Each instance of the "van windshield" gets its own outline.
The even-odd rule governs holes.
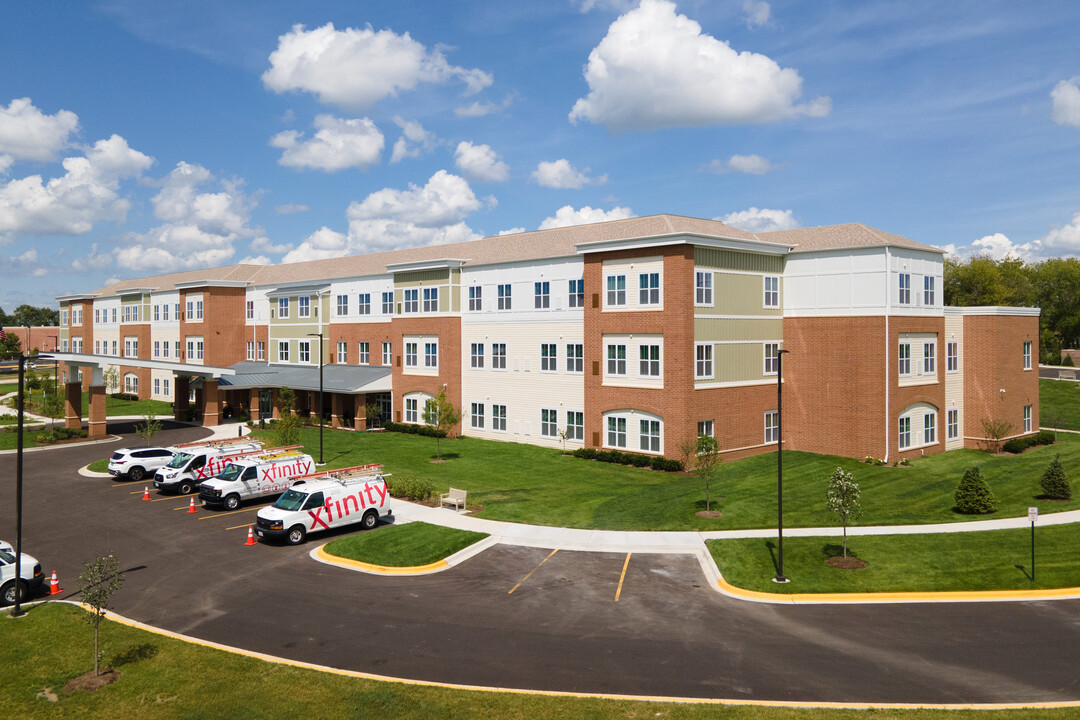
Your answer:
[[[309,494],[289,489],[273,504],[273,507],[289,511],[293,511],[300,510]]]
[[[243,471],[244,467],[230,462],[217,476],[219,479],[230,482],[238,479]]]
[[[168,463],[167,468],[182,468],[191,460],[193,456],[186,453],[180,452]]]

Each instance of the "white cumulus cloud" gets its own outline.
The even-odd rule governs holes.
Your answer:
[[[751,28],[767,25],[770,19],[771,9],[769,3],[759,0],[744,0],[743,9],[747,26]]]
[[[567,159],[563,158],[553,162],[543,161],[539,163],[537,169],[531,174],[538,184],[545,187],[561,189],[578,189],[588,185],[601,185],[606,183],[608,178],[607,174],[597,177],[589,177],[588,173],[590,169],[578,170]]]
[[[63,109],[52,115],[47,115],[34,106],[30,98],[12,99],[7,109],[0,105],[0,173],[4,166],[4,156],[8,156],[10,165],[12,160],[29,160],[43,162],[55,160],[59,152],[67,146],[69,136],[78,130],[78,116],[72,112]]]
[[[455,115],[462,118],[471,117],[480,117],[499,112],[509,107],[513,101],[513,97],[508,94],[501,103],[496,103],[489,101],[475,101],[467,105],[454,108]]]
[[[1080,127],[1080,77],[1075,77],[1067,81],[1063,80],[1058,83],[1051,92],[1052,106],[1051,119],[1058,124]]]
[[[426,152],[430,152],[436,145],[436,139],[434,134],[424,129],[420,123],[415,121],[407,121],[397,115],[393,119],[403,133],[394,144],[390,163],[394,164],[406,158],[415,158]]]
[[[1041,249],[1053,251],[1053,255],[1080,255],[1080,212],[1076,212],[1072,217],[1070,222],[1062,226],[1055,228],[1042,238],[1036,241]]]
[[[304,134],[294,130],[284,131],[271,138],[270,145],[284,151],[278,162],[283,166],[302,169],[308,168],[332,172],[354,167],[364,169],[379,162],[384,145],[384,136],[369,118],[341,119],[328,114],[320,114],[313,120],[317,131],[311,139],[303,140]]]
[[[637,0],[579,0],[581,13],[587,13],[596,8],[620,12],[624,12],[636,6]]]
[[[783,210],[751,207],[746,210],[729,213],[715,219],[735,227],[754,233],[793,229],[800,227],[800,223],[794,218],[792,210]]]
[[[306,212],[310,209],[308,205],[304,204],[286,203],[275,207],[275,211],[279,214],[285,215]]]
[[[762,156],[756,155],[736,155],[731,156],[727,161],[718,159],[712,161],[707,168],[709,172],[720,174],[736,172],[761,175],[776,170],[778,166]]]
[[[399,35],[388,29],[376,31],[371,27],[336,29],[331,22],[309,31],[302,25],[294,25],[291,31],[279,37],[278,47],[269,56],[270,68],[261,76],[265,87],[275,92],[299,91],[313,93],[322,102],[348,108],[367,108],[382,99],[413,89],[422,83],[442,84],[457,79],[465,84],[467,95],[478,92],[492,83],[492,76],[484,71],[449,65],[439,48],[429,50],[406,33]]]
[[[756,124],[804,115],[818,118],[831,112],[831,100],[821,96],[805,104],[797,104],[802,94],[802,79],[796,69],[782,68],[768,56],[747,51],[737,52],[726,43],[704,33],[698,23],[676,12],[674,3],[664,0],[643,0],[639,6],[616,19],[599,45],[590,54],[584,75],[591,92],[576,102],[569,116],[572,123],[582,120],[604,125],[613,132],[687,126]]]
[[[575,210],[572,206],[568,205],[558,209],[554,216],[546,218],[539,226],[540,230],[625,219],[635,216],[629,207],[616,207],[609,211],[588,206]]]
[[[505,182],[509,177],[509,167],[490,146],[483,144],[475,145],[470,142],[462,141],[457,146],[454,157],[457,168],[463,172],[467,178],[475,182]]]

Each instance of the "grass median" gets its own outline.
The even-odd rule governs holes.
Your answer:
[[[915,535],[848,536],[848,554],[869,563],[863,570],[836,569],[826,563],[827,558],[841,554],[841,537],[784,537],[784,575],[792,581],[786,585],[772,582],[777,573],[777,539],[710,540],[706,543],[726,582],[748,590],[781,594],[804,593],[828,593],[1029,590],[1080,587],[1080,562],[1075,549],[1080,546],[1080,525],[1036,527],[1035,582],[1031,578],[1031,529]]]
[[[487,537],[486,533],[466,531],[418,522],[413,522],[405,524],[385,526],[375,530],[338,539],[326,544],[325,551],[332,555],[370,564],[388,567],[414,567],[428,565],[444,559]]]
[[[1047,379],[1039,379],[1040,387],[1040,424],[1045,427],[1054,427],[1063,429],[1080,430],[1080,384],[1075,382]]]
[[[120,670],[119,680],[94,692],[78,691],[68,694],[61,690],[65,682],[92,669],[92,640],[81,609],[53,604],[32,607],[27,616],[16,621],[1,615],[0,667],[9,669],[0,685],[0,718],[80,717],[93,720],[135,716],[141,720],[258,718],[292,720],[313,715],[330,720],[365,717],[428,720],[435,718],[593,718],[597,720],[696,720],[715,717],[732,720],[1020,720],[1076,718],[1076,709],[1036,709],[1009,711],[851,710],[659,703],[545,696],[522,693],[479,692],[363,679],[276,664],[170,638],[107,621],[101,631],[104,665]]]

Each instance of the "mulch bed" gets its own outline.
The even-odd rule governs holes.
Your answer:
[[[705,518],[718,518],[722,516],[722,512],[709,510],[707,511],[704,510],[696,512],[697,516]]]
[[[851,556],[846,557],[840,556],[835,556],[827,559],[826,563],[832,567],[839,569],[850,570],[856,570],[868,567],[868,562]]]
[[[63,693],[69,693],[79,690],[84,690],[90,692],[95,691],[118,680],[120,673],[112,668],[104,668],[100,675],[95,675],[94,670],[83,675],[68,681],[63,688]]]

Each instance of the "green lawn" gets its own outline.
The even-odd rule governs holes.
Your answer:
[[[771,453],[722,465],[714,491],[722,516],[713,520],[695,516],[705,505],[704,487],[696,477],[584,460],[548,448],[467,438],[443,441],[443,454],[449,461],[439,464],[429,462],[435,455],[435,439],[397,433],[351,433],[326,430],[324,455],[329,468],[379,462],[398,477],[427,476],[443,493],[451,486],[468,490],[470,502],[484,506],[480,516],[490,519],[565,527],[623,530],[708,530],[774,527],[776,518],[776,455]],[[789,451],[784,456],[784,522],[791,527],[833,526],[836,522],[825,506],[827,478],[838,464],[852,473],[862,489],[863,525],[932,523],[986,519],[954,513],[953,493],[965,469],[978,463],[997,498],[999,510],[992,517],[1024,516],[1031,504],[1044,512],[1080,508],[1080,491],[1068,503],[1037,502],[1041,474],[1057,452],[1075,481],[1080,475],[1080,436],[1062,435],[1058,444],[1031,449],[1022,455],[993,457],[980,450],[959,450],[919,459],[906,468],[870,466],[848,458]],[[318,457],[318,429],[304,429],[301,438],[308,452]]]
[[[1040,379],[1040,425],[1044,427],[1056,427],[1064,429],[1080,430],[1080,383],[1048,379]]]
[[[0,435],[0,450],[9,450],[16,449],[18,434],[15,432],[2,432]],[[40,431],[24,432],[24,448],[43,447],[35,443]],[[64,422],[58,421],[56,426],[62,427]]]
[[[87,467],[88,470],[94,472],[108,472],[109,458],[104,458],[90,463]]]
[[[1076,716],[1076,709],[996,711],[871,710],[799,709],[638,702],[460,690],[368,680],[274,664],[189,643],[106,621],[100,628],[104,663],[121,671],[117,682],[92,693],[80,691],[67,695],[60,690],[66,681],[92,669],[92,636],[81,610],[64,604],[32,607],[27,617],[16,620],[0,616],[0,667],[7,669],[0,687],[0,718],[44,718],[73,717],[106,720],[113,718],[219,720],[256,718],[290,720],[315,716],[329,720],[358,718],[436,720],[444,718],[526,718],[535,719],[590,718],[596,720],[700,720],[718,718],[729,720],[1032,720],[1062,720]],[[58,696],[55,703],[37,695],[47,689]]]
[[[869,564],[861,570],[842,570],[826,565],[825,558],[841,554],[841,537],[784,538],[784,575],[792,580],[786,586],[770,581],[776,574],[776,539],[714,540],[706,542],[725,580],[738,587],[761,592],[786,593],[1025,590],[1080,586],[1080,568],[1075,551],[1080,545],[1080,525],[1036,527],[1036,582],[1031,582],[1031,529],[923,535],[860,536],[848,538],[848,552]]]
[[[487,534],[453,529],[420,522],[413,522],[402,525],[393,525],[338,539],[328,543],[325,549],[329,554],[362,562],[389,567],[412,567],[430,564],[439,561],[487,537]]]

